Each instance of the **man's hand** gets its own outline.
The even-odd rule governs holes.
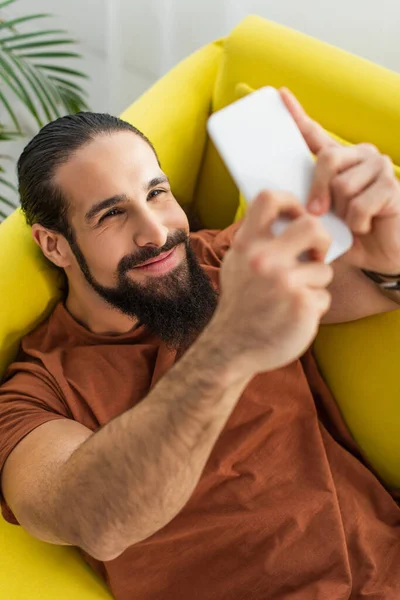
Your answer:
[[[382,155],[374,145],[365,143],[346,147],[333,140],[320,125],[308,116],[300,104],[290,91],[285,88],[280,88],[280,95],[297,124],[311,152],[316,155],[315,175],[308,199],[307,209],[314,214],[319,216],[325,213],[332,207],[334,212],[347,223],[354,236],[353,246],[341,259],[354,266],[386,274],[400,274],[400,184],[395,175],[392,162],[389,156]]]

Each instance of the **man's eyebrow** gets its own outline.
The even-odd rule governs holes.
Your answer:
[[[162,175],[154,178],[148,182],[147,186],[145,186],[145,191],[149,191],[152,188],[163,183],[170,183],[168,178],[166,175]]]
[[[119,203],[127,201],[127,196],[124,194],[120,194],[101,201],[95,204],[89,209],[84,218],[86,223],[89,224],[91,223],[98,213]],[[149,181],[147,185],[144,186],[144,190],[148,191],[154,187],[163,183],[168,183],[169,185],[169,180],[167,176],[163,175],[154,178]]]

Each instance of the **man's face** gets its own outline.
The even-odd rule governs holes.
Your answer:
[[[70,243],[75,259],[68,271],[70,290],[78,277],[84,276],[87,283],[109,304],[126,314],[137,318],[172,346],[176,347],[202,329],[211,316],[216,306],[216,295],[209,280],[199,265],[189,245],[189,228],[186,215],[173,196],[167,177],[160,168],[151,147],[139,136],[129,131],[98,135],[93,141],[79,149],[68,161],[57,169],[54,180],[55,184],[60,187],[70,206],[69,219],[74,235]]]

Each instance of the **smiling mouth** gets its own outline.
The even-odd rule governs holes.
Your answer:
[[[149,260],[142,263],[136,267],[134,268],[140,268],[154,263],[163,261],[164,260],[173,253],[176,248],[175,246],[172,250],[163,253],[154,258]]]
[[[179,257],[177,251],[176,253],[177,247],[176,245],[172,250],[163,253],[154,258],[139,265],[132,270],[143,273],[152,273],[160,275],[165,274],[170,271],[178,265],[179,261]]]

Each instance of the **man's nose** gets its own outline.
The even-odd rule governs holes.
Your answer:
[[[165,246],[169,231],[167,227],[161,222],[156,217],[150,210],[145,210],[136,221],[137,228],[134,235],[134,240],[137,246],[143,247],[147,245],[153,245],[159,247]]]

